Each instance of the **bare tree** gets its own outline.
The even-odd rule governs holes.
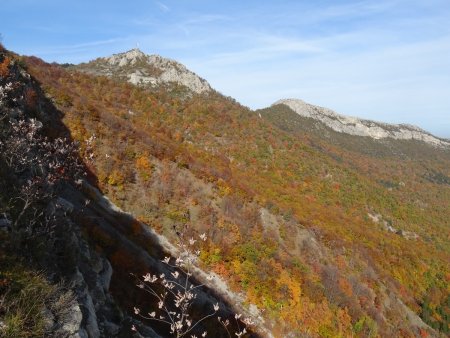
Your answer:
[[[195,320],[191,317],[192,306],[197,297],[197,290],[205,285],[201,284],[195,285],[192,282],[192,273],[200,252],[197,243],[206,241],[206,234],[197,235],[197,238],[191,237],[186,239],[186,232],[177,230],[179,255],[176,258],[166,257],[161,261],[173,272],[167,275],[163,273],[158,275],[149,273],[137,278],[139,281],[137,286],[155,297],[158,303],[157,309],[145,314],[142,313],[141,309],[134,307],[134,313],[143,319],[165,323],[170,327],[170,334],[178,338],[187,336],[194,337],[193,331],[199,324],[208,319],[215,317],[227,332],[230,338],[231,334],[228,328],[229,324],[229,320],[224,320],[218,316],[219,307],[218,303],[214,304],[208,314],[204,315],[199,319]],[[245,327],[241,329],[240,325],[240,321],[247,325],[254,324],[250,318],[241,318],[241,315],[236,314],[235,318],[238,329],[234,336],[241,337],[247,332]],[[200,336],[206,337],[208,333],[205,330]],[[213,276],[209,275],[207,280],[212,280]],[[133,331],[137,329],[133,325]]]
[[[10,180],[7,185],[9,200],[3,202],[0,206],[0,213],[4,214],[7,219],[11,219],[13,233],[19,232],[24,233],[28,236],[47,231],[53,215],[46,214],[46,208],[49,203],[56,195],[63,182],[73,183],[84,175],[84,166],[78,154],[78,145],[70,140],[62,138],[49,139],[43,133],[43,123],[27,114],[27,102],[25,93],[34,92],[37,101],[39,98],[28,79],[22,75],[15,61],[8,61],[4,72],[4,76],[0,77],[0,163],[3,167]],[[4,62],[8,57],[0,53],[0,62]]]

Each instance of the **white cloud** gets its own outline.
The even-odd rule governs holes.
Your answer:
[[[166,5],[161,2],[157,1],[155,3],[162,12],[169,12],[170,10],[170,8]]]
[[[301,48],[305,44],[295,40],[286,42],[283,38],[280,44],[274,43],[272,47],[260,46],[227,55],[218,54],[209,61],[205,59],[195,66],[212,84],[226,95],[234,97],[240,102],[253,108],[261,108],[269,105],[281,98],[292,97],[304,99],[312,103],[328,107],[344,114],[397,123],[409,123],[418,125],[444,136],[441,125],[450,121],[450,112],[447,98],[450,91],[450,82],[444,70],[450,70],[450,60],[445,56],[450,54],[450,36],[424,41],[399,44],[358,51],[336,48],[342,44],[348,44],[363,38],[368,35],[364,32],[360,35],[354,34],[331,37],[310,41],[306,45],[315,46],[310,50]],[[427,119],[430,113],[434,113],[435,119]],[[281,48],[293,45],[299,48]],[[341,42],[336,45],[332,45],[336,40]]]

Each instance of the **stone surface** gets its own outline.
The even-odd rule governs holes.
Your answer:
[[[55,317],[53,313],[46,307],[45,308],[42,314],[43,316],[44,328],[45,326],[46,331],[51,331],[53,328],[55,324]]]
[[[73,302],[67,312],[68,314],[62,323],[62,329],[61,331],[69,335],[77,334],[79,330],[80,330],[83,317],[83,316],[82,312],[78,303],[74,302]]]
[[[103,269],[101,272],[99,276],[99,280],[103,289],[105,292],[109,290],[111,279],[113,272],[111,265],[107,259],[103,260]]]
[[[89,293],[87,293],[84,301],[84,305],[85,311],[87,314],[87,322],[85,328],[90,338],[96,338],[100,337],[100,331],[98,325],[95,307],[91,296]]]

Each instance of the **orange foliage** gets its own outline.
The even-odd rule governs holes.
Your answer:
[[[336,317],[336,321],[338,325],[338,329],[340,336],[345,336],[345,332],[351,332],[352,330],[352,319],[348,312],[348,308],[341,309],[343,308],[339,308],[337,311]]]
[[[420,336],[421,338],[425,338],[429,337],[429,333],[424,329],[420,328],[419,330]]]
[[[230,272],[223,262],[218,262],[218,263],[213,265],[213,268],[212,268],[214,272],[223,277],[228,278],[230,277]]]
[[[339,269],[339,270],[343,271],[347,266],[347,264],[344,257],[341,255],[339,255],[336,259],[336,264]]]
[[[11,60],[7,55],[2,62],[0,64],[0,76],[5,78],[9,76],[9,67]]]
[[[347,297],[351,297],[353,294],[352,286],[351,285],[347,279],[343,278],[339,278],[338,283],[341,290]]]

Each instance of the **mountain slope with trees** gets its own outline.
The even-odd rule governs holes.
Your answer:
[[[116,204],[152,229],[172,240],[176,238],[174,227],[186,227],[197,233],[206,233],[208,238],[200,252],[200,267],[213,271],[237,294],[242,295],[242,306],[261,319],[275,337],[296,336],[328,337],[347,336],[438,336],[448,334],[449,270],[450,252],[448,235],[450,190],[447,182],[449,163],[448,154],[443,149],[431,154],[409,140],[379,146],[363,139],[369,146],[356,149],[353,141],[320,126],[330,138],[309,127],[315,121],[291,119],[289,108],[276,106],[256,113],[215,92],[180,96],[162,86],[147,88],[135,86],[119,78],[90,75],[29,57],[21,59],[41,85],[47,97],[62,112],[62,121],[73,139],[83,144],[94,135],[92,162],[87,165],[98,188]],[[124,283],[133,283],[124,274],[139,269],[133,261],[138,259],[116,245],[116,241],[93,219],[86,228],[86,235],[109,260],[114,268],[110,289],[116,299],[138,299],[138,293],[125,291]],[[152,247],[139,229],[131,227],[127,237],[152,255]],[[132,313],[132,304],[121,303],[125,311]],[[86,155],[87,148],[81,146],[81,155]]]

